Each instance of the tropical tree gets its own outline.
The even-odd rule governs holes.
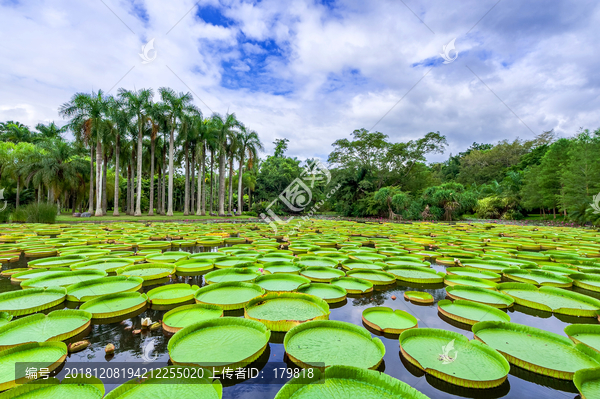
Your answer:
[[[148,216],[154,216],[154,187],[156,142],[158,135],[161,131],[165,132],[167,129],[167,123],[166,114],[169,110],[165,103],[152,103],[148,108],[147,113],[150,119],[151,128],[150,141],[150,186],[149,209]],[[160,179],[158,183],[160,187]]]
[[[227,149],[227,145],[236,133],[235,128],[239,126],[240,124],[234,113],[230,114],[228,112],[224,117],[218,114],[213,114],[212,121],[217,135],[219,159],[219,176],[218,199],[218,216],[225,216],[224,204],[225,198],[225,165]]]
[[[245,161],[245,157],[248,156],[248,169],[252,169],[254,161],[258,158],[258,152],[263,150],[264,148],[257,133],[255,131],[247,129],[244,125],[240,127],[241,131],[238,138],[239,145],[238,154],[239,165],[238,180],[238,199],[237,214],[238,216],[242,215],[243,205],[243,168]]]

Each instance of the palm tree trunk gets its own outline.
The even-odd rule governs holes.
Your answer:
[[[233,195],[233,154],[231,154],[229,161],[229,172],[228,203],[228,215],[232,215]]]
[[[162,180],[161,201],[161,215],[163,216],[165,215],[166,201],[166,167],[165,169],[166,163],[166,154],[163,158],[162,173]],[[164,149],[166,153],[166,146]]]
[[[184,195],[184,208],[183,215],[188,217],[189,213],[189,199],[190,195],[189,190],[189,185],[190,181],[189,176],[189,153],[188,144],[186,141],[184,150],[185,168],[185,172]]]
[[[128,215],[130,214],[131,206],[130,200],[131,198],[130,189],[131,191],[130,185],[131,187],[131,165],[132,164],[128,163],[127,168],[126,190],[126,214]]]
[[[140,122],[140,126],[138,134],[137,151],[137,192],[135,213],[134,216],[141,216],[141,207],[142,185],[142,159],[143,161],[142,152],[142,127]]]
[[[17,187],[16,188],[16,204],[15,208],[17,209],[19,208],[20,194],[20,178],[18,175],[16,178]]]
[[[96,158],[96,191],[97,195],[96,202],[96,207],[95,216],[102,216],[102,144],[100,139],[97,139]]]
[[[38,184],[38,200],[37,198],[38,205],[41,201],[42,193],[41,187],[41,184]],[[92,197],[89,198],[92,198],[93,196],[93,195],[92,193]]]
[[[151,138],[150,171],[150,191],[149,206],[149,210],[148,215],[153,217],[154,213],[154,182],[155,154],[155,141],[154,134]]]
[[[90,181],[89,202],[88,211],[90,214],[93,212],[94,184],[94,147],[91,143],[90,146]]]
[[[239,163],[238,182],[238,205],[237,216],[241,216],[242,215],[243,207],[243,181],[242,183],[243,172],[244,152],[241,152]]]
[[[102,185],[102,214],[104,217],[107,213],[107,206],[108,208],[107,199],[108,195],[107,194],[107,170],[108,156],[106,153],[104,156],[103,172]]]
[[[225,198],[225,152],[223,148],[221,148],[219,156],[219,175],[218,198],[218,216],[225,216],[224,204]]]
[[[120,135],[117,134],[115,146],[115,180],[114,197],[113,216],[119,216],[119,177],[120,179],[119,170]]]
[[[191,156],[190,171],[191,175],[190,182],[190,213],[192,213],[193,215],[195,200],[195,168],[196,156],[195,158],[196,153],[195,146],[194,148],[191,152]]]
[[[204,183],[205,175],[204,169],[205,165],[204,166],[205,160],[205,144],[202,142],[201,155],[199,162],[198,183],[198,191],[197,210],[196,215],[204,216],[206,211],[205,204],[205,192],[206,184]]]
[[[167,216],[173,216],[173,180],[174,158],[174,128],[170,131],[169,142],[169,170],[168,185],[168,205]]]
[[[209,213],[212,217],[213,213],[213,202],[214,204],[213,195],[213,180],[214,156],[214,151],[215,150],[211,149],[211,161],[210,182],[210,200]]]

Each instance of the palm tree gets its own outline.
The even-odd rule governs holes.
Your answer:
[[[162,103],[153,103],[148,108],[147,113],[150,119],[151,126],[150,147],[150,188],[149,209],[148,216],[154,216],[154,187],[155,165],[155,147],[157,136],[160,131],[166,131],[166,127],[167,121],[165,116],[168,111],[166,104]],[[160,188],[160,179],[158,182]]]
[[[47,125],[43,125],[45,124],[40,123],[35,127],[38,132],[35,137],[34,141],[37,141],[45,139],[55,139],[59,138],[62,139],[62,134],[67,130],[66,125],[60,128],[53,122],[51,122]]]
[[[238,154],[239,158],[238,187],[238,206],[237,215],[241,217],[243,206],[243,167],[245,160],[245,156],[248,155],[248,165],[249,169],[252,169],[254,161],[258,158],[258,152],[263,150],[264,148],[257,133],[255,131],[246,129],[243,125],[241,128],[241,132],[238,139],[239,143],[239,150]]]
[[[90,185],[89,212],[93,212],[93,194],[94,190],[93,177],[94,141],[96,145],[96,185],[98,193],[96,208],[96,216],[102,215],[101,202],[101,173],[102,151],[101,132],[102,124],[107,107],[108,100],[100,89],[99,91],[91,94],[83,93],[76,93],[69,102],[65,103],[59,107],[59,114],[64,118],[70,118],[69,123],[65,126],[74,133],[76,140],[83,142],[90,147]]]
[[[193,96],[189,93],[176,93],[173,89],[169,88],[161,87],[159,91],[162,100],[168,108],[167,115],[167,121],[170,133],[169,138],[169,167],[168,190],[168,205],[167,216],[173,216],[173,183],[174,161],[174,132],[180,122],[181,122],[186,111],[194,108],[192,104]]]
[[[190,112],[191,110],[183,114],[180,125],[179,134],[177,140],[177,144],[183,147],[184,164],[185,169],[184,198],[184,210],[183,212],[184,216],[189,215],[190,209],[190,147],[193,147],[193,143],[196,139],[194,126],[196,117],[201,117],[200,112]]]
[[[235,128],[240,124],[237,120],[234,113],[231,114],[227,113],[224,118],[218,114],[214,114],[212,117],[213,124],[217,133],[219,157],[219,176],[218,199],[218,216],[225,216],[224,204],[225,196],[225,163],[227,146],[228,142],[235,133]]]
[[[114,205],[113,216],[119,216],[119,212],[120,192],[119,188],[120,180],[120,173],[121,153],[123,149],[121,146],[121,139],[126,137],[128,132],[132,126],[132,120],[131,115],[128,111],[125,103],[121,100],[111,98],[108,105],[108,114],[111,120],[114,122],[115,134],[114,144],[115,166],[115,174]]]
[[[142,177],[142,149],[143,135],[148,119],[147,111],[151,105],[154,94],[153,89],[141,89],[137,91],[132,91],[121,89],[119,89],[119,97],[126,101],[129,110],[131,114],[135,115],[137,128],[137,150],[136,154],[137,158],[137,195],[134,216],[141,216]]]
[[[197,150],[199,153],[198,169],[197,207],[196,215],[203,216],[206,214],[206,198],[205,169],[207,142],[213,138],[214,136],[209,119],[203,119],[200,114],[195,120],[194,128],[198,139]]]

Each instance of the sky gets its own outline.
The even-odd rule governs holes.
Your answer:
[[[175,0],[170,2],[155,0],[0,0],[0,121],[15,120],[31,126],[52,121],[64,125],[57,108],[75,93],[102,90],[116,96],[118,88],[130,89],[171,87],[178,92],[191,92],[203,114],[234,112],[241,122],[258,132],[269,154],[276,138],[289,138],[288,156],[327,159],[335,140],[350,137],[353,130],[361,128],[386,133],[392,141],[414,140],[433,130],[446,136],[449,144],[445,152],[428,157],[431,162],[442,161],[475,143],[494,143],[501,140],[527,139],[552,128],[560,136],[570,137],[581,128],[600,128],[600,54],[597,39],[600,35],[600,1],[484,0],[303,1]]]

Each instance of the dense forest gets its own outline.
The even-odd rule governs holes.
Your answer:
[[[292,212],[276,199],[309,169],[314,160],[303,161],[287,156],[289,139],[276,139],[274,154],[262,154],[263,146],[258,133],[245,126],[234,114],[205,116],[194,106],[191,93],[177,93],[168,88],[160,88],[157,93],[150,89],[131,91],[120,89],[115,97],[100,92],[78,93],[58,108],[65,123],[38,124],[34,129],[15,121],[0,122],[0,188],[8,205],[2,212],[4,222],[22,206],[37,203],[54,204],[58,212],[121,215],[172,215],[176,211],[188,215],[259,215],[269,208],[278,215]],[[440,163],[427,163],[427,155],[446,152],[447,138],[439,132],[431,132],[408,142],[393,142],[387,134],[358,129],[348,137],[334,141],[327,162],[331,179],[316,182],[311,189],[311,200],[321,204],[319,210],[354,217],[383,217],[398,220],[452,220],[468,217],[487,219],[521,219],[533,214],[552,219],[559,218],[580,223],[600,224],[600,213],[592,204],[600,189],[600,131],[581,130],[570,138],[557,138],[553,131],[544,132],[531,139],[472,144],[469,148]]]

